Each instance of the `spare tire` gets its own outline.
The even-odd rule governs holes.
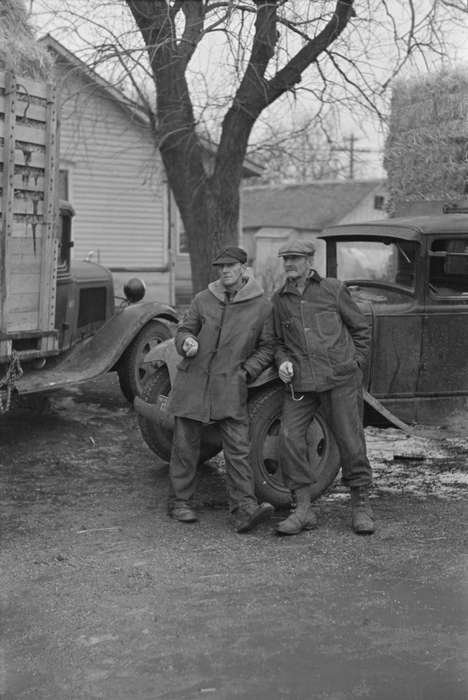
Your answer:
[[[168,462],[170,458],[173,434],[171,429],[167,427],[167,421],[150,420],[142,415],[138,415],[138,422],[143,439],[151,450],[161,459]],[[159,405],[162,399],[168,398],[171,388],[168,367],[164,364],[157,368],[144,387],[142,399],[150,404]],[[216,425],[208,425],[203,428],[199,464],[204,463],[216,455],[222,448],[221,437]]]
[[[292,498],[290,490],[285,486],[278,458],[278,448],[284,390],[284,385],[274,384],[261,389],[249,399],[249,411],[251,427],[251,441],[250,460],[254,473],[257,495],[261,500],[265,500],[278,507],[290,505]],[[337,444],[323,412],[319,410],[311,422],[307,432],[308,451],[311,468],[316,478],[312,491],[312,501],[317,498],[334,482],[340,467],[340,458]]]

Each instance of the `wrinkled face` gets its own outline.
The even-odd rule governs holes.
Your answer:
[[[283,256],[283,263],[287,279],[292,280],[306,277],[311,267],[311,257],[300,255],[295,255],[291,254]]]
[[[220,282],[227,288],[232,288],[241,283],[245,268],[245,265],[239,262],[234,262],[232,263],[224,263],[217,266]]]

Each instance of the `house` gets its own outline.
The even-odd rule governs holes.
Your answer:
[[[292,239],[305,237],[313,239],[316,246],[315,265],[320,274],[325,274],[325,243],[317,238],[323,229],[331,224],[348,223],[386,218],[385,208],[387,194],[384,180],[370,180],[364,181],[350,180],[348,181],[317,181],[304,184],[289,184],[273,186],[260,186],[244,187],[242,191],[242,243],[246,250],[255,276],[261,280],[266,291],[270,291],[278,282],[281,276],[281,262],[278,258],[277,251],[282,244]]]
[[[90,259],[109,268],[113,274],[117,294],[123,295],[122,288],[125,281],[134,276],[140,277],[146,282],[147,298],[174,304],[192,297],[190,266],[181,219],[168,184],[160,155],[155,145],[147,116],[141,108],[91,69],[75,55],[48,34],[41,41],[53,55],[55,60],[61,111],[59,196],[70,201],[75,211],[73,223],[74,259]],[[254,165],[246,162],[243,174],[247,177],[257,174]],[[212,150],[207,143],[206,153],[207,167],[212,157]]]

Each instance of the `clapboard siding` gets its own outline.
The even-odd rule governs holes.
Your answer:
[[[61,167],[69,171],[69,198],[76,212],[73,222],[73,235],[75,243],[73,254],[76,259],[83,259],[93,250],[93,259],[110,268],[161,268],[167,264],[166,241],[166,188],[159,155],[153,147],[149,130],[133,118],[117,101],[77,72],[59,63],[61,74],[64,78],[61,89],[62,103],[61,128]]]

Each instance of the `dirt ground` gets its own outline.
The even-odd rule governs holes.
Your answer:
[[[229,528],[221,462],[202,469],[198,493],[201,521],[193,525],[176,524],[166,516],[167,466],[157,460],[141,440],[135,416],[121,396],[114,376],[54,396],[49,412],[40,418],[23,414],[0,424],[1,543],[0,601],[1,605],[0,697],[4,700],[132,700],[218,698],[321,700],[465,700],[468,696],[468,621],[466,525],[468,437],[408,438],[396,430],[367,429],[367,439],[375,476],[373,499],[378,529],[373,537],[357,537],[349,529],[348,497],[339,483],[318,502],[320,529],[290,538],[277,538],[270,523],[249,534],[237,535]]]

